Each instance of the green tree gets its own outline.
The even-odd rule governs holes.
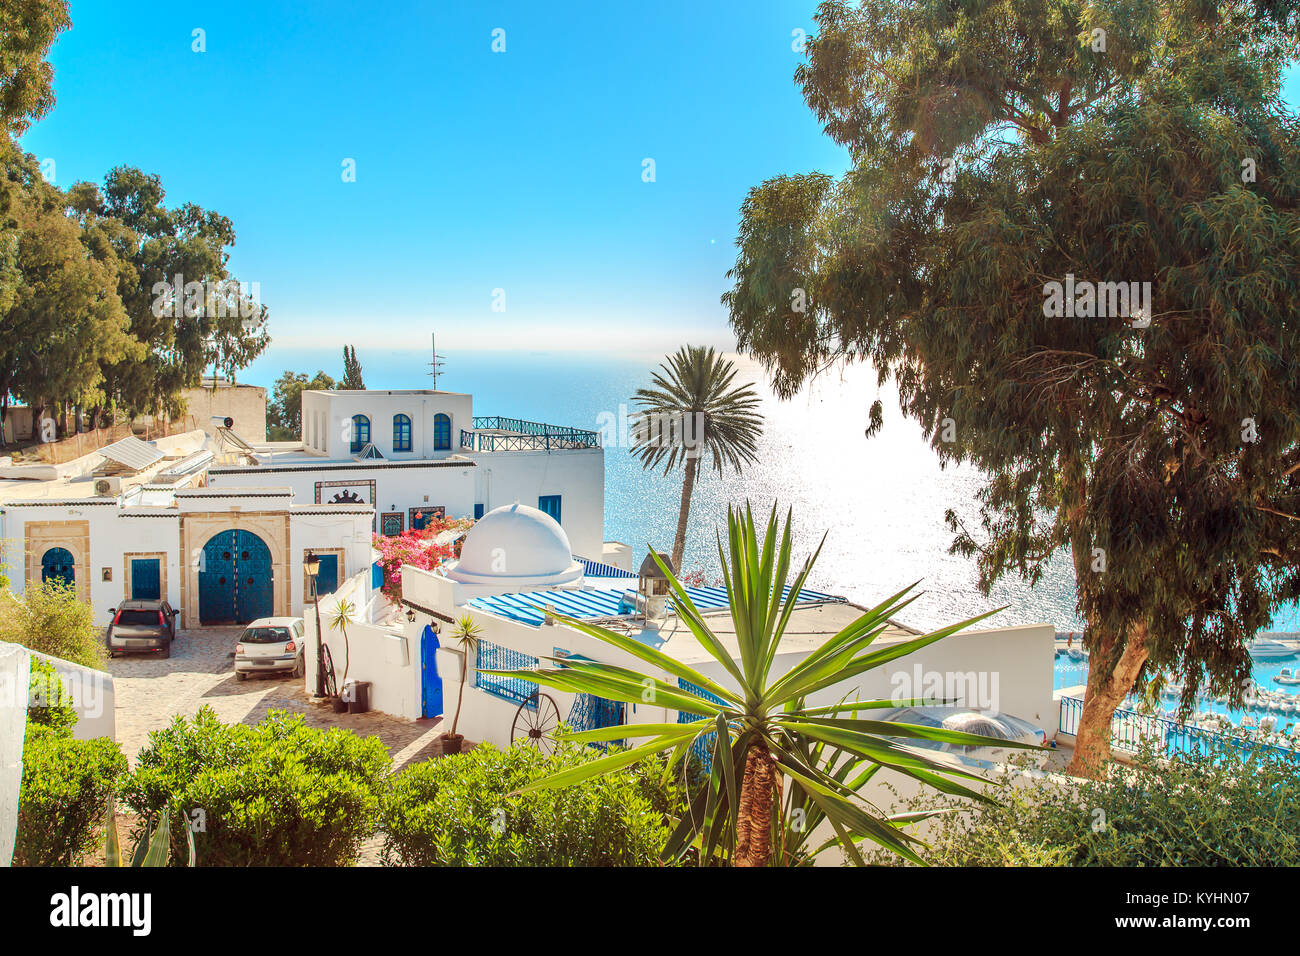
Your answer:
[[[102,629],[94,622],[94,611],[90,605],[78,599],[75,588],[55,581],[28,585],[21,597],[8,590],[0,590],[0,641],[17,644],[51,657],[55,657],[100,670],[104,669],[105,650],[102,637]]]
[[[305,373],[294,373],[286,370],[273,385],[272,398],[267,410],[268,438],[272,441],[292,441],[301,439],[301,395],[304,390],[331,390],[337,387],[334,379],[322,371],[318,371],[310,380]]]
[[[350,347],[345,345],[343,349],[344,359],[344,377],[337,387],[348,390],[365,390],[361,366],[356,356],[355,346]]]
[[[119,273],[119,294],[130,320],[130,334],[145,347],[142,352],[119,359],[107,356],[102,363],[107,397],[130,413],[180,415],[184,410],[181,392],[198,385],[209,365],[231,377],[265,350],[270,341],[267,329],[268,310],[228,270],[229,249],[235,242],[234,224],[226,217],[190,203],[169,209],[162,204],[166,194],[158,177],[124,165],[109,171],[102,190],[84,182],[69,189],[69,205],[87,229],[94,229],[111,244],[126,267]]]
[[[728,540],[717,540],[740,659],[738,663],[672,571],[652,550],[657,564],[668,577],[679,618],[728,677],[720,683],[631,635],[554,613],[556,620],[651,665],[647,673],[571,656],[559,667],[513,672],[483,672],[529,680],[550,687],[633,704],[644,703],[648,692],[656,705],[703,717],[687,723],[629,724],[563,735],[569,741],[582,743],[651,737],[650,741],[532,782],[519,790],[566,786],[626,767],[653,754],[670,753],[670,770],[699,739],[715,733],[709,786],[700,788],[662,855],[674,860],[694,841],[705,864],[721,856],[742,867],[771,864],[781,775],[805,792],[829,820],[841,847],[856,864],[863,861],[856,843],[867,839],[915,863],[918,840],[898,828],[914,818],[884,816],[863,803],[856,790],[870,775],[851,782],[809,759],[809,744],[823,744],[859,761],[885,766],[949,794],[987,799],[952,778],[983,779],[928,756],[923,749],[900,746],[896,738],[988,745],[987,737],[899,722],[864,719],[840,715],[910,705],[921,701],[875,700],[808,708],[804,700],[916,651],[990,615],[985,614],[907,641],[871,648],[895,614],[910,602],[903,590],[862,615],[784,673],[773,673],[785,629],[818,554],[809,556],[782,597],[793,564],[790,515],[782,528],[774,507],[760,543],[751,508],[728,510]],[[704,698],[678,686],[684,680],[713,695]]]
[[[1135,687],[1153,689],[1169,671],[1185,679],[1184,711],[1203,687],[1239,700],[1252,664],[1245,643],[1300,591],[1300,342],[1300,220],[1297,121],[1279,102],[1281,71],[1297,55],[1296,2],[1001,0],[967,3],[824,2],[797,81],[828,134],[849,150],[853,167],[839,180],[822,174],[777,177],[752,190],[744,202],[733,288],[724,297],[741,349],[760,357],[785,396],[836,356],[867,360],[897,382],[902,410],[921,424],[943,462],[972,462],[985,472],[978,529],[948,511],[955,551],[975,558],[984,590],[1008,573],[1036,583],[1054,554],[1069,556],[1091,664],[1072,773],[1095,773],[1107,757],[1112,710]],[[877,403],[869,435],[882,422]]]
[[[120,361],[138,352],[127,333],[128,319],[118,295],[119,260],[110,245],[92,242],[76,220],[66,214],[64,193],[45,182],[31,154],[10,154],[11,165],[6,168],[11,218],[16,227],[14,256],[18,280],[7,308],[0,311],[0,420],[6,413],[10,393],[26,401],[38,421],[46,408],[57,403],[80,404],[97,396],[102,383],[102,363]],[[57,437],[37,430],[40,441]]]
[[[26,131],[32,120],[38,120],[47,115],[54,105],[53,70],[46,57],[58,34],[71,26],[67,0],[7,0],[0,10],[0,134],[18,135]]]
[[[690,506],[701,457],[708,452],[715,471],[720,475],[727,464],[738,473],[757,459],[756,444],[762,430],[762,416],[755,411],[760,401],[751,384],[732,386],[737,370],[734,364],[709,348],[687,345],[676,351],[652,376],[654,388],[639,388],[634,399],[633,451],[646,469],[663,466],[665,475],[680,465],[683,469],[683,485],[672,555],[673,569],[681,571]]]

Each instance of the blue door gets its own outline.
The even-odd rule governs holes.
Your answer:
[[[334,554],[318,554],[319,566],[316,584],[318,597],[333,593],[338,588],[338,556]]]
[[[75,582],[74,562],[71,553],[66,549],[59,547],[47,549],[42,558],[42,582],[52,582],[72,586]]]
[[[161,595],[160,584],[160,558],[136,558],[131,560],[131,598],[137,600],[151,600],[160,599]]]
[[[443,696],[442,681],[438,673],[436,659],[436,650],[440,647],[437,635],[431,626],[426,626],[423,631],[421,645],[422,669],[422,717],[435,717],[443,714]]]
[[[215,535],[204,547],[199,576],[199,616],[201,624],[243,623],[271,615],[273,608],[273,571],[269,547],[255,534],[242,530],[229,530]]]

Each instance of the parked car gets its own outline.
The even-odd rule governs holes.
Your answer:
[[[164,600],[129,600],[109,610],[114,615],[106,631],[105,640],[110,657],[116,657],[120,652],[159,651],[162,658],[170,657],[171,645],[175,638],[177,612]]]
[[[305,674],[304,653],[304,626],[301,618],[285,617],[266,617],[251,622],[240,635],[235,647],[235,670],[238,681],[246,680],[251,672],[289,672],[297,678]]]

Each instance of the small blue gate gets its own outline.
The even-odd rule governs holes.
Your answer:
[[[243,623],[271,615],[273,610],[273,568],[269,549],[259,536],[249,531],[235,529],[218,533],[205,544],[199,574],[199,619],[202,624]]]
[[[131,597],[135,600],[155,600],[161,598],[161,587],[160,558],[133,558],[131,562]]]
[[[75,573],[73,556],[68,550],[60,547],[55,547],[47,550],[42,557],[42,582],[52,582],[72,586],[75,582]]]
[[[422,716],[427,718],[442,715],[444,711],[443,698],[443,683],[437,669],[436,652],[440,646],[437,635],[431,626],[426,625],[422,634],[421,647],[422,671]]]

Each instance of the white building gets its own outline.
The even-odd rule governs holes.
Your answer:
[[[208,471],[208,484],[220,488],[272,485],[292,487],[297,502],[366,504],[376,511],[374,530],[389,536],[423,526],[434,514],[476,518],[502,504],[517,502],[545,511],[561,524],[578,554],[597,561],[630,561],[628,549],[612,545],[607,554],[604,539],[604,455],[597,432],[506,418],[474,416],[472,395],[440,391],[330,390],[302,393],[302,442],[258,444],[238,463],[213,465]]]
[[[97,623],[107,623],[114,607],[127,598],[163,598],[180,612],[180,627],[245,622],[261,616],[301,614],[308,588],[303,572],[304,555],[310,550],[323,557],[323,590],[371,566],[373,509],[370,505],[301,503],[288,486],[202,487],[205,470],[213,455],[202,430],[149,443],[131,438],[65,465],[8,468],[0,472],[0,536],[6,544],[6,569],[13,591],[21,594],[28,585],[53,578],[73,584],[80,598],[93,606]]]
[[[424,525],[436,515],[477,518],[501,504],[517,502],[543,510],[559,522],[577,554],[595,561],[627,565],[630,549],[603,540],[604,459],[597,432],[503,418],[474,418],[471,395],[438,391],[308,391],[302,395],[302,442],[248,442],[234,428],[217,426],[151,442],[130,438],[64,465],[0,468],[0,536],[8,542],[8,573],[18,593],[29,583],[55,577],[72,582],[103,623],[122,599],[160,597],[180,611],[180,627],[243,622],[262,616],[301,614],[306,590],[302,568],[306,551],[321,557],[320,590],[324,593],[372,566],[372,532],[394,535]],[[484,559],[509,565],[516,556],[504,553]],[[363,608],[371,600],[367,575],[362,599]]]
[[[625,722],[658,723],[696,719],[652,702],[633,706],[568,694],[528,682],[482,674],[482,670],[529,669],[547,657],[562,658],[574,655],[644,671],[647,666],[636,657],[553,619],[551,611],[626,632],[728,686],[733,681],[670,609],[646,614],[637,574],[574,557],[566,532],[547,515],[523,505],[505,505],[486,515],[466,535],[459,561],[435,572],[403,568],[403,608],[385,623],[360,622],[349,630],[350,675],[371,682],[374,707],[409,718],[453,713],[462,669],[467,682],[458,731],[470,739],[508,747],[538,710],[537,692],[544,710],[580,730]],[[819,694],[810,704],[832,704],[843,698],[948,697],[973,708],[1002,711],[1034,722],[1051,737],[1057,730],[1057,705],[1053,698],[1054,629],[1047,624],[963,632]],[[771,673],[782,674],[866,611],[842,598],[806,589],[802,592]],[[691,587],[687,591],[721,640],[738,657],[726,591],[715,587]],[[467,613],[483,630],[475,652],[467,661],[449,645],[451,625]],[[899,624],[877,639],[881,646],[907,640],[919,633]],[[336,661],[344,652],[341,634],[332,630],[322,636]],[[314,674],[314,640],[308,639],[307,675]],[[655,676],[684,687],[666,671]],[[310,638],[315,622],[307,619]]]

